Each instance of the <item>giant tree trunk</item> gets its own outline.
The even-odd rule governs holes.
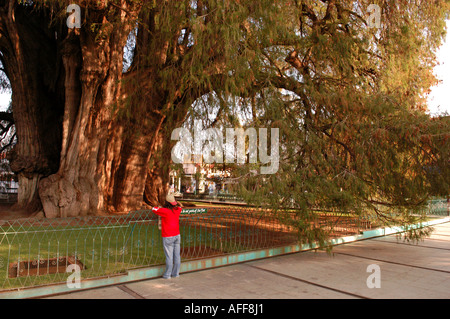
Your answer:
[[[123,49],[132,26],[124,23],[114,29],[99,43],[96,35],[84,30],[71,30],[64,42],[64,51],[63,60],[66,73],[65,82],[65,111],[63,123],[63,135],[60,166],[57,173],[41,180],[39,187],[39,193],[46,217],[50,218],[103,213],[125,213],[142,207],[147,168],[150,157],[164,117],[159,111],[164,103],[164,99],[151,71],[146,73],[145,81],[152,90],[145,91],[145,97],[135,93],[141,81],[126,81],[126,77],[133,78],[135,74],[122,74]],[[127,99],[128,92],[132,92],[132,98]]]
[[[171,144],[170,140],[171,124],[178,125],[192,102],[200,95],[205,87],[190,89],[182,80],[182,58],[187,48],[179,48],[179,25],[171,33],[158,27],[160,10],[152,6],[140,12],[142,3],[131,1],[119,1],[112,4],[106,1],[91,2],[82,28],[69,30],[62,24],[55,28],[48,27],[53,14],[41,7],[42,21],[35,23],[43,28],[34,31],[24,18],[23,30],[29,30],[29,37],[19,36],[19,22],[11,14],[15,9],[30,13],[34,9],[11,0],[0,5],[0,32],[5,21],[11,41],[0,36],[0,49],[6,60],[10,59],[8,75],[12,79],[14,116],[16,120],[18,143],[13,161],[14,171],[20,175],[20,202],[42,205],[45,216],[50,218],[103,213],[121,213],[141,208],[145,198],[148,203],[161,203],[167,190]],[[139,28],[132,67],[124,75],[122,66],[124,49],[130,31],[135,28],[138,16],[144,27]],[[184,11],[175,5],[173,13],[183,17],[179,22],[184,25]],[[176,108],[176,121],[166,117]],[[100,31],[91,31],[92,26],[100,26]],[[40,45],[34,49],[26,43]],[[184,63],[185,68],[193,63]],[[195,59],[195,53],[188,58]],[[51,83],[46,83],[48,77]]]
[[[134,123],[135,119],[128,121],[117,115],[123,106],[114,104],[121,99],[122,58],[123,50],[130,28],[125,25],[115,30],[99,45],[92,34],[82,31],[78,38],[75,30],[69,33],[66,43],[67,53],[63,58],[66,71],[66,109],[63,125],[63,138],[60,167],[57,173],[41,180],[39,191],[46,217],[60,217],[84,215],[105,212],[123,212],[140,208],[145,182],[146,165],[150,154],[149,148],[158,131],[161,120],[155,119],[151,121],[145,118],[138,120],[146,123]],[[144,131],[133,130],[133,126],[144,127]],[[76,62],[81,61],[81,71]],[[78,46],[82,47],[80,51],[75,50]]]
[[[59,159],[60,135],[60,118],[63,108],[61,96],[57,93],[59,84],[57,82],[59,71],[57,64],[57,52],[54,34],[48,29],[35,28],[38,23],[43,21],[42,12],[30,15],[21,7],[16,8],[11,1],[9,10],[0,10],[1,26],[9,36],[9,42],[2,35],[0,43],[4,53],[2,57],[6,73],[8,74],[12,90],[12,108],[17,137],[17,144],[10,156],[11,168],[18,176],[19,181],[18,200],[16,207],[31,212],[39,210],[41,205],[38,193],[38,186],[41,178],[57,170]]]

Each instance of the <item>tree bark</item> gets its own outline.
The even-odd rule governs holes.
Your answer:
[[[146,172],[147,176],[145,181],[144,202],[152,206],[159,206],[165,204],[165,197],[168,191],[171,155],[170,135],[167,135],[167,129],[162,129],[157,137],[153,154],[149,162]]]
[[[95,38],[94,34],[84,31],[71,30],[66,40],[66,54],[63,58],[66,72],[65,85],[66,97],[61,160],[58,172],[41,181],[39,191],[46,217],[50,218],[94,214],[99,212],[116,211],[125,207],[116,207],[114,189],[114,176],[115,168],[120,165],[122,153],[130,151],[122,146],[126,141],[123,137],[124,129],[114,120],[112,106],[119,97],[121,90],[122,60],[123,48],[130,29],[125,27],[115,30],[100,45]],[[81,61],[80,69],[76,61]]]
[[[10,0],[7,5],[0,4],[1,17],[0,28],[10,38],[0,37],[0,46],[12,85],[14,119],[16,123],[18,142],[13,157],[13,167],[20,179],[19,201],[26,205],[42,206],[45,216],[50,218],[105,213],[121,213],[141,208],[144,202],[155,204],[163,203],[168,184],[171,146],[170,135],[172,129],[180,125],[189,107],[205,88],[187,88],[181,76],[183,71],[182,55],[188,51],[187,47],[181,50],[177,33],[162,32],[157,25],[159,11],[156,7],[140,11],[140,3],[124,1],[108,6],[106,1],[97,1],[91,7],[82,28],[68,30],[64,20],[51,27],[48,23],[53,14],[43,7],[33,13],[33,7]],[[123,73],[123,54],[128,35],[136,26],[138,15],[144,27],[139,29],[132,65],[127,73]],[[102,30],[93,32],[89,26],[100,26]],[[176,14],[185,15],[176,8]],[[193,64],[187,60],[184,67]],[[189,59],[195,59],[195,55],[189,55]],[[22,14],[14,16],[16,10]]]
[[[148,77],[144,80],[153,88],[145,96],[138,96],[127,100],[127,94],[136,90],[140,82],[134,80],[135,74],[122,75],[123,51],[131,26],[124,23],[114,29],[99,43],[94,34],[82,29],[70,31],[67,37],[63,59],[66,72],[65,85],[65,111],[63,123],[63,136],[60,165],[57,173],[42,179],[39,188],[39,194],[44,208],[45,216],[50,218],[103,213],[123,213],[142,208],[147,166],[164,117],[159,111],[166,102],[158,89],[157,80],[152,80],[153,72],[147,72]],[[81,61],[80,70],[76,61]],[[133,80],[127,82],[127,76]],[[77,51],[77,45],[82,49]]]
[[[23,7],[18,7],[15,1],[9,1],[8,5],[0,9],[0,27],[4,33],[8,35],[8,41],[2,36],[0,42],[0,47],[2,51],[2,61],[11,84],[12,92],[12,106],[17,138],[17,144],[10,156],[11,168],[18,176],[19,181],[18,200],[16,208],[27,210],[31,212],[39,210],[41,206],[38,194],[38,185],[41,178],[57,170],[59,158],[61,101],[60,97],[56,92],[58,72],[55,41],[48,29],[35,28],[43,19],[40,12],[30,16]]]

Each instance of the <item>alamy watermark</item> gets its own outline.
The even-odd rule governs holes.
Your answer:
[[[367,24],[369,28],[381,28],[381,9],[379,5],[375,4],[370,4],[367,8],[367,12],[370,13],[370,14],[367,20]]]
[[[71,13],[68,17],[66,21],[66,24],[69,29],[77,28],[77,29],[81,28],[81,9],[79,5],[75,4],[71,4],[67,6],[66,11],[67,13]]]
[[[66,281],[66,284],[69,289],[74,289],[74,288],[78,289],[81,288],[81,268],[79,265],[75,264],[71,264],[67,266],[66,271],[68,273],[70,273]]]
[[[214,128],[210,128],[203,130],[196,128],[194,130],[194,138],[188,129],[184,128],[176,128],[171,135],[171,139],[179,141],[172,149],[171,156],[174,163],[182,164],[187,156],[189,158],[194,155],[194,163],[200,163],[201,156],[206,164],[219,163],[236,163],[241,164],[250,163],[254,164],[258,163],[258,158],[260,164],[265,165],[260,167],[260,174],[275,174],[279,168],[279,128],[270,128],[270,155],[268,152],[268,128],[248,128],[244,130],[243,128],[225,128],[225,139],[221,130]],[[248,143],[246,148],[246,139],[248,136]]]
[[[379,265],[375,264],[372,264],[367,267],[366,272],[371,273],[368,277],[366,281],[366,284],[369,289],[377,288],[381,288],[381,269]]]
[[[67,27],[70,29],[77,28],[77,29],[81,28],[81,9],[79,5],[75,4],[71,4],[67,6],[66,11],[68,13],[70,13],[66,21]],[[366,12],[370,14],[366,22],[369,28],[381,28],[381,9],[379,5],[375,4],[370,4],[367,8]]]
[[[194,140],[188,129],[182,128],[177,128],[172,132],[171,139],[179,141],[172,150],[172,159],[174,163],[183,163],[185,156],[180,156],[180,152],[184,155],[203,155],[203,159],[205,163],[224,163],[224,154],[226,163],[234,163],[237,157],[237,163],[242,164],[246,162],[246,157],[245,137],[249,136],[248,151],[248,163],[257,163],[258,154],[260,163],[264,165],[271,163],[269,166],[261,166],[260,171],[261,174],[275,174],[279,168],[279,128],[271,128],[271,151],[270,156],[268,153],[267,128],[260,128],[257,132],[255,128],[242,129],[226,128],[226,144],[223,143],[223,138],[219,130],[212,128],[204,130],[200,134],[197,129],[194,133]],[[66,24],[69,29],[77,28],[81,28],[81,10],[79,5],[75,4],[71,4],[66,7],[66,12],[71,14],[67,17]],[[381,9],[379,5],[375,4],[370,4],[367,8],[367,13],[370,14],[367,20],[368,27],[373,28],[381,28]],[[234,143],[234,137],[237,136],[237,146],[235,152]],[[206,145],[203,145],[206,140]],[[257,147],[259,151],[257,154]]]

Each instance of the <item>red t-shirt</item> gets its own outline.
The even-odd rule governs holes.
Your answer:
[[[154,207],[153,206],[152,211],[163,218],[161,223],[162,229],[161,228],[162,237],[169,237],[176,236],[180,234],[179,225],[179,218],[182,208],[180,207],[176,207],[172,210],[168,208]]]

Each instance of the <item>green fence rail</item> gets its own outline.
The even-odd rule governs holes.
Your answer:
[[[233,194],[209,194],[205,193],[201,194],[187,193],[183,193],[183,195],[176,198],[183,200],[191,200],[212,201],[223,202],[234,203],[232,202],[239,203],[243,203],[244,199],[243,198]]]
[[[449,199],[437,198],[435,198],[428,201],[427,213],[428,215],[443,216],[450,216],[450,203]]]
[[[97,216],[55,219],[27,219],[0,221],[0,290],[31,287],[54,283],[65,283],[70,273],[66,272],[69,265],[77,265],[82,272],[82,279],[117,275],[125,273],[131,269],[164,264],[165,260],[157,216],[150,211],[146,210],[117,216]],[[298,239],[296,231],[280,222],[278,218],[269,211],[248,208],[227,208],[187,209],[180,217],[181,245],[181,256],[184,261],[294,244]],[[358,217],[344,214],[322,214],[317,215],[317,224],[328,229],[336,236],[355,234],[362,230],[371,229],[370,221],[362,222]]]

